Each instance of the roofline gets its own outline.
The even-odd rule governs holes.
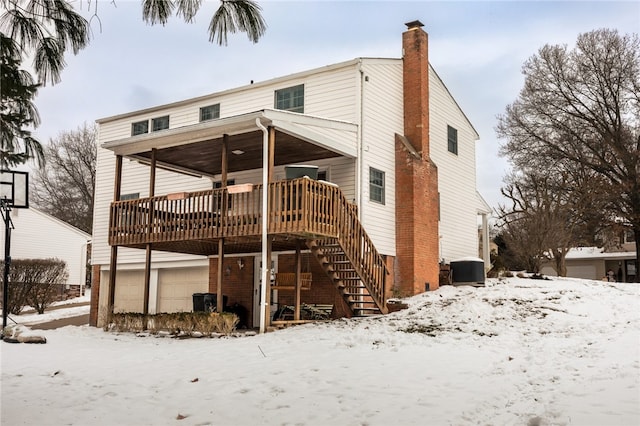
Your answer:
[[[449,89],[442,79],[429,62],[429,67],[430,69],[442,84],[445,89],[455,104],[458,109],[461,113],[473,131],[476,137],[475,139],[476,141],[480,139],[480,135],[479,134],[462,108],[461,108],[456,99],[450,91]]]
[[[178,107],[210,99],[214,99],[226,95],[240,92],[274,84],[280,82],[303,77],[321,72],[324,72],[351,66],[358,64],[361,58],[356,58],[351,60],[328,65],[287,75],[274,78],[260,82],[237,87],[196,97],[185,99],[178,101],[116,115],[102,118],[96,120],[97,125],[121,119],[164,110],[168,108]]]
[[[334,145],[322,135],[303,130],[305,125],[311,125],[349,132],[357,133],[357,125],[344,121],[272,109],[261,110],[175,128],[128,137],[103,143],[101,147],[115,152],[120,155],[133,155],[152,148],[163,148],[201,141],[213,138],[222,137],[223,134],[233,135],[261,129],[256,125],[256,119],[265,120],[265,124],[273,125],[282,131],[294,133],[298,137],[304,139],[311,139],[320,143],[326,147],[346,156],[352,157],[356,155],[355,151],[345,146]],[[192,134],[187,141],[180,137],[187,134]]]
[[[92,235],[89,234],[72,225],[53,216],[36,208],[31,207],[27,210],[31,210],[54,221],[63,226],[87,239],[89,242],[92,238]]]

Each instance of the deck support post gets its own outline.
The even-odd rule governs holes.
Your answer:
[[[228,164],[228,149],[229,135],[224,133],[223,137],[221,149],[221,187],[224,188],[227,186]]]
[[[269,236],[267,239],[266,263],[263,263],[263,279],[265,280],[263,285],[265,289],[265,297],[264,302],[265,306],[264,321],[267,327],[271,326],[271,283],[272,245],[272,238]],[[266,278],[264,275],[265,270],[266,272]]]
[[[218,240],[218,255],[217,278],[217,289],[216,312],[222,313],[224,308],[223,303],[222,285],[224,254],[224,239],[222,238]]]
[[[151,243],[147,243],[145,249],[145,269],[144,282],[143,305],[143,313],[144,317],[143,324],[143,329],[147,330],[147,316],[149,312],[150,279],[151,271],[151,254],[152,248]],[[155,185],[157,149],[153,147],[151,155],[150,169],[149,186],[149,197],[154,197],[155,193]],[[153,206],[149,206],[148,229],[150,235],[153,231],[153,213],[154,209]]]
[[[265,333],[267,324],[270,324],[270,310],[269,306],[270,300],[270,288],[271,244],[268,236],[269,224],[269,183],[272,181],[274,160],[272,147],[275,143],[275,130],[272,126],[267,129],[262,123],[259,118],[256,118],[256,126],[262,130],[263,136],[262,198],[261,249],[261,257],[262,267],[260,295],[260,333]]]
[[[301,268],[302,263],[301,254],[301,241],[296,239],[296,245],[295,262],[296,266],[295,275],[295,303],[294,320],[300,320],[301,312]]]
[[[109,320],[110,322],[110,317],[114,310],[115,298],[116,269],[117,267],[117,245],[111,246],[109,273],[109,286],[108,309]],[[122,156],[117,154],[116,159],[115,177],[114,188],[114,201],[118,201],[120,199],[121,191],[122,169]],[[111,217],[110,220],[111,226],[113,226],[117,218]]]

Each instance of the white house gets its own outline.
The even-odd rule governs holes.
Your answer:
[[[20,208],[13,208],[10,214],[14,228],[11,232],[11,241],[10,253],[12,259],[34,259],[57,258],[66,262],[68,274],[68,278],[65,284],[69,286],[79,286],[82,291],[86,282],[87,254],[88,245],[91,241],[91,236],[75,227],[35,208],[24,209]],[[5,234],[1,231],[0,242],[4,248]]]
[[[97,120],[99,130],[92,260],[96,306],[90,323],[97,325],[107,310],[151,312],[191,311],[193,293],[216,293],[217,307],[223,307],[222,292],[230,305],[240,305],[248,310],[248,326],[271,321],[268,311],[284,304],[296,305],[296,319],[300,303],[334,304],[334,313],[350,315],[366,312],[387,312],[386,299],[392,295],[409,295],[439,287],[439,262],[478,255],[478,214],[485,218],[491,211],[476,190],[475,143],[478,133],[428,61],[427,35],[415,20],[403,35],[403,58],[359,58],[208,95]],[[318,180],[286,179],[288,166],[304,164],[316,167]],[[299,279],[303,272],[311,274],[313,283],[306,288]],[[286,273],[295,273],[295,285],[284,285]],[[270,254],[271,274],[261,268]],[[260,283],[273,277],[271,291]],[[488,246],[483,249],[488,264]]]

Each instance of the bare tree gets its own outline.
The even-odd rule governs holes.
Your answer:
[[[62,132],[56,139],[52,139],[45,148],[47,163],[35,172],[31,186],[31,198],[35,206],[51,215],[76,227],[88,233],[92,233],[92,224],[97,150],[95,125],[89,125],[85,123],[74,131]]]
[[[640,40],[637,34],[621,35],[615,30],[602,29],[579,35],[574,50],[568,50],[566,46],[546,45],[523,65],[525,84],[516,101],[507,107],[505,114],[499,117],[496,133],[507,141],[501,148],[501,153],[509,158],[517,170],[529,167],[543,169],[546,165],[558,162],[568,162],[579,168],[593,172],[600,182],[606,184],[608,191],[601,194],[603,198],[599,203],[609,221],[624,219],[633,230],[636,241],[640,241]],[[640,244],[636,244],[636,271],[640,255]]]
[[[506,241],[516,245],[513,250],[523,252],[536,258],[553,262],[554,268],[559,276],[566,276],[566,256],[570,249],[578,246],[587,241],[586,235],[598,233],[591,225],[594,214],[601,216],[599,206],[593,203],[597,198],[597,179],[592,181],[590,176],[584,176],[579,169],[577,174],[572,173],[560,164],[548,166],[545,170],[532,169],[512,174],[506,178],[506,184],[500,191],[510,202],[511,206],[500,206],[498,210],[501,221],[500,225],[506,230],[504,237]],[[524,232],[534,234],[527,237],[514,238],[514,234],[519,234]],[[586,191],[585,181],[590,181]],[[517,247],[521,243],[525,247]]]

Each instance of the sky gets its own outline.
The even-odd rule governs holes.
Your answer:
[[[392,1],[260,1],[268,28],[264,37],[256,44],[249,42],[244,34],[231,35],[227,47],[208,42],[207,27],[218,1],[205,1],[193,25],[174,18],[165,26],[149,26],[142,21],[140,2],[123,0],[76,1],[85,18],[90,19],[93,37],[90,45],[76,56],[67,55],[61,83],[41,89],[35,101],[43,122],[34,134],[42,142],[97,119],[216,92],[293,73],[361,57],[401,58],[401,36],[407,21],[420,20],[429,34],[430,62],[480,135],[477,144],[477,189],[494,209],[501,202],[500,187],[509,168],[507,160],[499,156],[500,143],[495,134],[496,119],[517,96],[524,82],[521,70],[523,63],[546,44],[566,44],[571,48],[579,34],[601,28],[613,28],[622,33],[640,32],[640,2],[534,1]]]
[[[238,337],[176,339],[141,333],[118,333],[87,326],[69,326],[55,330],[36,330],[22,324],[39,322],[38,315],[13,316],[19,324],[11,332],[46,338],[47,344],[12,344],[1,341],[0,422],[4,425],[78,426],[209,425],[298,425],[302,426],[349,425],[521,425],[638,426],[640,418],[640,285],[557,278],[551,281],[522,278],[503,279],[488,279],[485,287],[447,286],[406,299],[408,309],[383,316],[309,324],[261,335]],[[50,313],[64,316],[66,308]]]

